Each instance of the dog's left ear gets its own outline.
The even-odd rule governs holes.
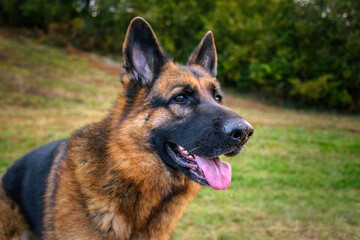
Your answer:
[[[196,64],[201,66],[208,72],[213,76],[215,77],[217,73],[217,57],[213,34],[211,31],[208,31],[203,38],[200,43],[192,54],[189,58],[187,64],[189,65]]]
[[[131,22],[128,28],[123,48],[123,64],[125,72],[129,75],[131,79],[135,84],[145,86],[150,84],[160,71],[162,67],[166,62],[166,58],[150,25],[142,17],[136,17]]]

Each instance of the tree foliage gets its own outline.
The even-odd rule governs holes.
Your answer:
[[[351,112],[360,112],[360,2],[352,0],[215,0],[165,0],[11,0],[0,0],[0,23],[8,25],[41,29],[48,33],[50,39],[57,44],[62,45],[70,43],[81,49],[106,53],[120,53],[127,25],[134,16],[142,16],[152,24],[163,46],[174,59],[184,63],[205,32],[210,29],[214,32],[218,51],[220,80],[225,84],[244,92],[258,92],[264,96],[293,102],[299,105],[310,106],[316,105],[321,107]]]

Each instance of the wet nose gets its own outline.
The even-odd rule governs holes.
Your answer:
[[[245,144],[251,135],[252,136],[254,131],[252,126],[244,119],[240,119],[236,118],[237,119],[232,119],[227,121],[225,124],[224,129],[225,127],[225,133],[235,141],[240,143],[241,144]]]

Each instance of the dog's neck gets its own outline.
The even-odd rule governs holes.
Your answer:
[[[69,156],[74,176],[79,184],[89,217],[97,230],[119,239],[167,239],[172,232],[176,223],[183,213],[187,205],[196,195],[200,189],[200,185],[188,179],[179,171],[166,166],[159,158],[157,154],[145,143],[137,142],[143,140],[128,134],[134,134],[132,127],[124,128],[113,123],[114,116],[110,114],[107,118],[100,122],[88,126],[79,131],[69,142]],[[84,156],[84,152],[89,153]]]

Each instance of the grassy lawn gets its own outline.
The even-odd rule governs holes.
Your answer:
[[[234,109],[247,119],[255,127],[255,133],[243,153],[236,157],[224,160],[231,163],[233,170],[231,191],[216,191],[205,187],[192,203],[176,229],[173,239],[350,239],[360,239],[360,117],[291,110],[266,105],[253,99],[230,95],[224,103]],[[5,172],[7,167],[16,159],[36,147],[54,140],[67,137],[75,130],[84,124],[101,119],[105,115],[121,88],[116,75],[121,66],[98,56],[78,52],[72,49],[61,50],[39,45],[21,37],[16,39],[5,37],[0,30],[0,173]]]

